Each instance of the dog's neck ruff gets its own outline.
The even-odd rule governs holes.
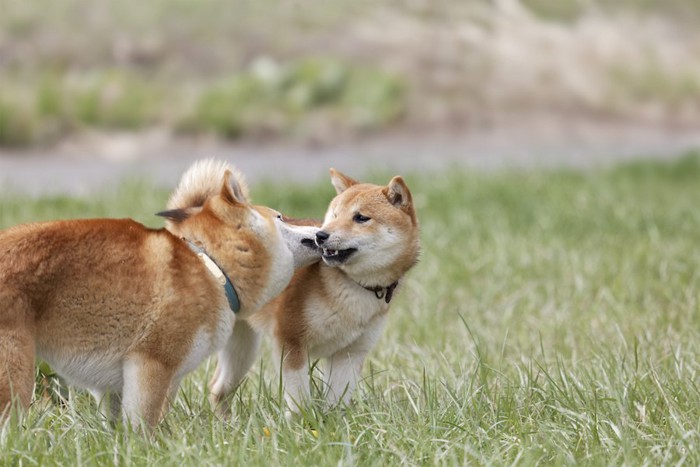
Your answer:
[[[373,287],[361,286],[365,289],[374,293],[377,299],[384,299],[387,304],[389,304],[393,296],[393,292],[398,285],[398,280],[386,287],[378,286]]]
[[[205,266],[224,288],[229,306],[234,313],[237,313],[240,309],[240,300],[232,283],[227,275],[205,251],[204,249],[198,246],[188,239],[183,238],[191,250],[201,259]]]

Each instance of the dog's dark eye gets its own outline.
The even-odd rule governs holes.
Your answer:
[[[359,213],[358,213],[354,215],[353,220],[354,222],[359,223],[364,223],[370,220],[372,218],[363,215]]]

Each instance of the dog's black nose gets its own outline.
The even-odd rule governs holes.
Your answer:
[[[316,232],[316,242],[318,245],[322,245],[329,237],[331,235],[324,231],[320,230]]]

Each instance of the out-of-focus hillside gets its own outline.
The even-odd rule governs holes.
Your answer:
[[[669,125],[699,125],[700,115],[700,0],[598,0],[501,0],[468,2],[453,0],[293,2],[204,0],[54,0],[50,2],[0,0],[0,145],[23,146],[54,143],[86,131],[159,129],[167,134],[214,135],[221,138],[282,137],[319,141],[397,128],[424,129],[484,126],[545,114],[555,119],[572,115]]]

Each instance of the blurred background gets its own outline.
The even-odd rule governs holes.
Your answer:
[[[207,0],[54,0],[47,2],[0,0],[0,186],[33,192],[60,191],[83,193],[134,174],[171,184],[194,157],[216,156],[230,159],[253,179],[282,178],[301,180],[324,176],[331,164],[359,175],[370,167],[395,171],[441,169],[458,165],[482,168],[543,165],[589,166],[625,158],[677,156],[700,145],[700,0],[380,0],[289,1]]]

